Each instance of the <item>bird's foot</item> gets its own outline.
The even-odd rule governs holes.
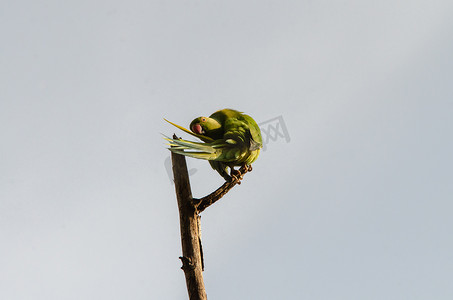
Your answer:
[[[240,172],[243,174],[248,173],[246,172],[251,172],[252,170],[252,166],[250,165],[248,165],[244,163],[244,165],[243,163],[240,169]]]
[[[252,166],[250,165],[244,164],[237,170],[236,171],[233,167],[231,170],[230,177],[231,175],[232,180],[237,181],[237,184],[241,184],[241,180],[243,179],[244,174],[246,174],[248,172],[252,171]]]
[[[241,184],[241,180],[243,179],[243,173],[239,170],[232,169],[231,172],[230,176],[232,177],[233,181],[235,181],[238,183],[236,184]]]

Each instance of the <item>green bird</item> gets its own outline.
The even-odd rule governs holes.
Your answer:
[[[190,131],[183,127],[166,120],[166,121],[180,129],[200,139],[203,143],[179,139],[166,138],[170,143],[170,151],[187,156],[195,158],[208,160],[213,169],[217,171],[225,180],[230,181],[234,178],[240,179],[242,175],[239,171],[234,169],[235,166],[245,166],[247,171],[251,171],[251,164],[258,158],[262,144],[262,139],[260,129],[256,122],[249,116],[241,112],[231,109],[223,109],[213,113],[208,117],[199,117],[193,120],[190,124]],[[230,168],[230,174],[227,172]]]

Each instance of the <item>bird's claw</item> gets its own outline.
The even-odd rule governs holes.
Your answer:
[[[243,179],[244,174],[245,174],[252,171],[252,166],[250,165],[243,164],[238,170],[232,169],[230,174],[231,178],[235,181],[237,181],[237,184],[241,184],[241,180]]]
[[[243,179],[243,174],[240,170],[236,170],[232,169],[230,176],[231,176],[233,180],[237,182],[237,184],[241,184],[241,180]]]

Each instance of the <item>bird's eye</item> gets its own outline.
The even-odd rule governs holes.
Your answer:
[[[206,122],[206,118],[203,117],[201,120],[202,122]]]

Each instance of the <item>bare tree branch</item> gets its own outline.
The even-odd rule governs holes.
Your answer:
[[[182,262],[182,268],[184,272],[186,280],[186,284],[190,300],[206,300],[207,298],[203,281],[202,266],[201,245],[199,236],[198,215],[196,208],[192,205],[192,197],[190,184],[185,157],[179,154],[171,153],[175,186],[180,218],[180,226],[182,249],[183,256],[180,258]]]
[[[226,182],[220,187],[209,195],[199,199],[193,199],[191,189],[185,156],[171,152],[171,154],[176,195],[177,199],[180,218],[180,226],[182,249],[183,256],[180,257],[186,280],[186,284],[190,300],[206,300],[207,298],[204,285],[202,272],[204,267],[201,239],[200,218],[199,214],[222,197],[237,184],[239,184],[242,177],[249,169],[245,166],[241,167],[231,182]],[[172,138],[177,139],[176,134]]]
[[[220,187],[216,190],[210,194],[204,197],[199,199],[195,198],[193,199],[193,203],[199,214],[203,211],[208,207],[213,204],[221,198],[233,188],[236,184],[240,184],[240,180],[241,178],[237,179],[234,179],[230,182],[226,182]],[[247,168],[242,166],[239,170],[239,174],[244,174],[247,172]]]

